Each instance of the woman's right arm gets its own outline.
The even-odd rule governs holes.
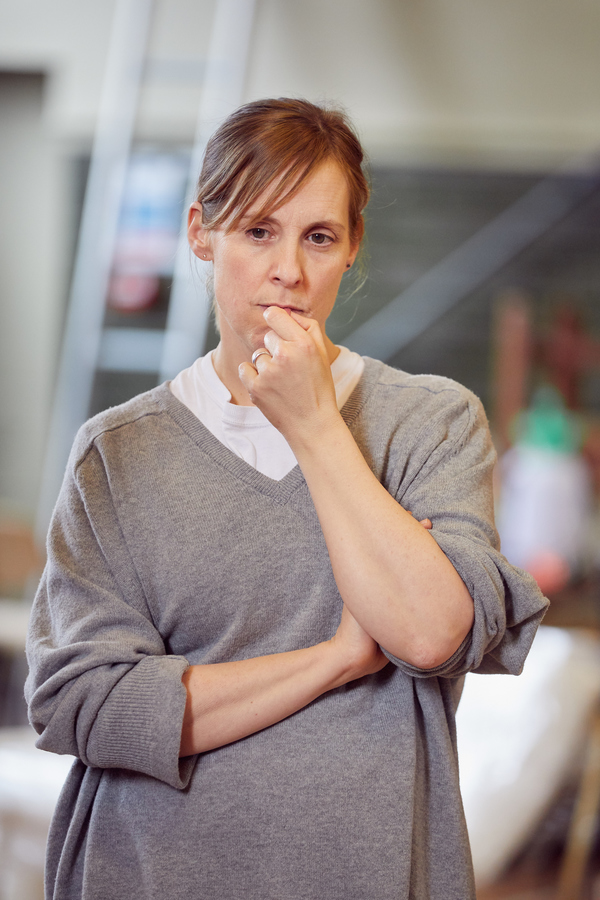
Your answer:
[[[327,691],[382,669],[388,661],[377,645],[358,624],[349,611],[344,606],[339,627],[332,639],[307,648],[239,661],[207,665],[195,665],[186,670],[182,679],[188,693],[183,725],[180,756],[186,756],[214,749],[245,737],[280,721],[304,707]]]
[[[121,768],[141,772],[179,788],[184,788],[191,774],[192,760],[179,760],[183,756],[226,744],[283,719],[328,690],[383,667],[388,661],[348,613],[344,613],[334,638],[304,649],[237,662],[191,667],[183,655],[169,655],[146,604],[145,594],[122,536],[101,454],[93,448],[84,451],[81,465],[70,466],[50,530],[48,561],[33,609],[28,644],[30,671],[26,687],[31,722],[40,736],[38,746],[49,751],[76,755],[87,765],[103,768]]]

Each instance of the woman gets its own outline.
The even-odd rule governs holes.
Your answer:
[[[48,562],[32,615],[27,693],[40,748],[78,756],[60,802],[48,842],[47,891],[51,898],[238,898],[373,900],[475,897],[459,791],[453,716],[464,672],[519,672],[546,604],[533,582],[500,556],[492,520],[491,472],[494,456],[482,407],[468,391],[444,378],[408,375],[334,346],[324,331],[342,276],[358,256],[368,192],[359,142],[343,115],[299,100],[251,102],[231,115],[210,141],[188,225],[192,252],[212,264],[220,346],[171,382],[90,420],[76,440],[49,535]]]

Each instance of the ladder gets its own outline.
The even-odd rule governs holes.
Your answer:
[[[63,477],[68,456],[76,432],[93,411],[94,386],[105,373],[138,373],[154,385],[174,376],[204,351],[209,330],[210,311],[203,280],[193,276],[184,226],[180,231],[166,318],[160,328],[114,327],[106,313],[106,303],[129,167],[131,163],[135,122],[146,64],[148,39],[153,10],[153,0],[116,0],[103,87],[83,206],[77,249],[48,437],[36,523],[36,537],[43,543]],[[255,0],[215,0],[208,54],[204,66],[204,76],[194,144],[190,157],[184,211],[192,200],[207,140],[217,124],[243,100],[246,68],[254,22]]]

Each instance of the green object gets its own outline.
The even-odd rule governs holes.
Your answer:
[[[515,424],[515,434],[516,444],[520,446],[541,448],[563,453],[577,452],[582,445],[584,433],[583,424],[580,417],[566,408],[562,395],[553,386],[545,385],[534,391],[532,405],[530,409],[518,415]]]

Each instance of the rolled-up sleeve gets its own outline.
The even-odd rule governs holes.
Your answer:
[[[25,689],[31,723],[40,736],[36,745],[44,750],[78,756],[87,766],[129,769],[149,775],[180,789],[187,786],[195,759],[178,760],[186,693],[180,677],[188,666],[186,657],[167,654],[164,641],[153,623],[138,575],[120,530],[101,456],[92,444],[81,459],[71,459],[50,528],[47,563],[33,607],[26,652],[30,670]]]
[[[433,525],[431,534],[457,571],[468,589],[474,604],[474,621],[470,633],[452,657],[439,667],[427,670],[418,669],[384,651],[390,660],[409,673],[418,677],[439,676],[459,676],[469,672],[518,674],[521,670],[539,624],[548,606],[535,581],[529,574],[511,565],[500,552],[499,539],[494,525],[493,470],[496,458],[484,410],[477,398],[465,392],[466,396],[443,406],[425,427],[414,443],[418,448],[415,464],[406,467],[405,476],[394,491],[397,499],[419,519],[430,518]]]

